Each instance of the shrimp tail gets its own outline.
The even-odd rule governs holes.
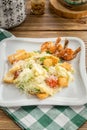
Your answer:
[[[55,46],[58,46],[59,42],[60,44],[61,39],[62,38],[58,37],[55,43]]]
[[[74,55],[75,55],[81,51],[81,47],[78,47],[74,52],[73,56]]]
[[[64,48],[64,49],[68,47],[69,41],[70,40],[65,39]]]

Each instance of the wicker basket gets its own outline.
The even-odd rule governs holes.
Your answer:
[[[17,26],[23,22],[26,17],[25,4],[25,0],[0,0],[0,27],[3,28],[7,28],[5,29],[11,28]]]

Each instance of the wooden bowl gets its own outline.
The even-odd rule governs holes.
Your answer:
[[[63,7],[63,4],[58,1],[60,0],[50,0],[50,7],[53,11],[54,9],[55,14],[57,14],[59,16],[66,18],[76,19],[80,18],[87,17],[87,9],[85,10],[84,10],[80,11],[82,10],[78,11],[72,10],[68,8],[67,9],[64,5]]]
[[[71,4],[67,2],[64,0],[58,0],[63,6],[70,9],[71,10],[79,11],[86,10],[87,10],[87,2],[82,3],[78,4]],[[70,0],[70,1],[71,1],[72,0]]]

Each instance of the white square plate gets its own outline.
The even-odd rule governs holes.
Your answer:
[[[9,55],[15,53],[16,50],[21,49],[25,49],[26,51],[30,51],[39,50],[42,43],[46,41],[51,41],[55,42],[56,38],[9,38],[5,40],[3,40],[0,44],[0,106],[8,106],[6,107],[16,106],[35,105],[69,105],[67,106],[74,105],[82,105],[86,103],[87,103],[87,86],[86,81],[87,83],[87,78],[85,64],[85,48],[84,43],[81,39],[73,37],[67,37],[67,38],[69,41],[69,46],[70,48],[75,49],[79,47],[79,46],[81,47],[81,51],[76,58],[71,61],[70,61],[73,66],[75,70],[74,78],[75,78],[74,82],[73,82],[66,88],[62,90],[53,96],[43,100],[40,100],[33,96],[29,95],[29,96],[24,94],[18,89],[12,85],[6,84],[2,82],[3,77],[10,67],[7,61],[8,54]],[[62,41],[60,42],[64,43],[65,37],[62,37]]]

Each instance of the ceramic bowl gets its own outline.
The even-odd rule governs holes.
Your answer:
[[[79,5],[86,3],[87,1],[87,0],[64,0],[65,2],[72,5],[76,5],[81,4]]]

